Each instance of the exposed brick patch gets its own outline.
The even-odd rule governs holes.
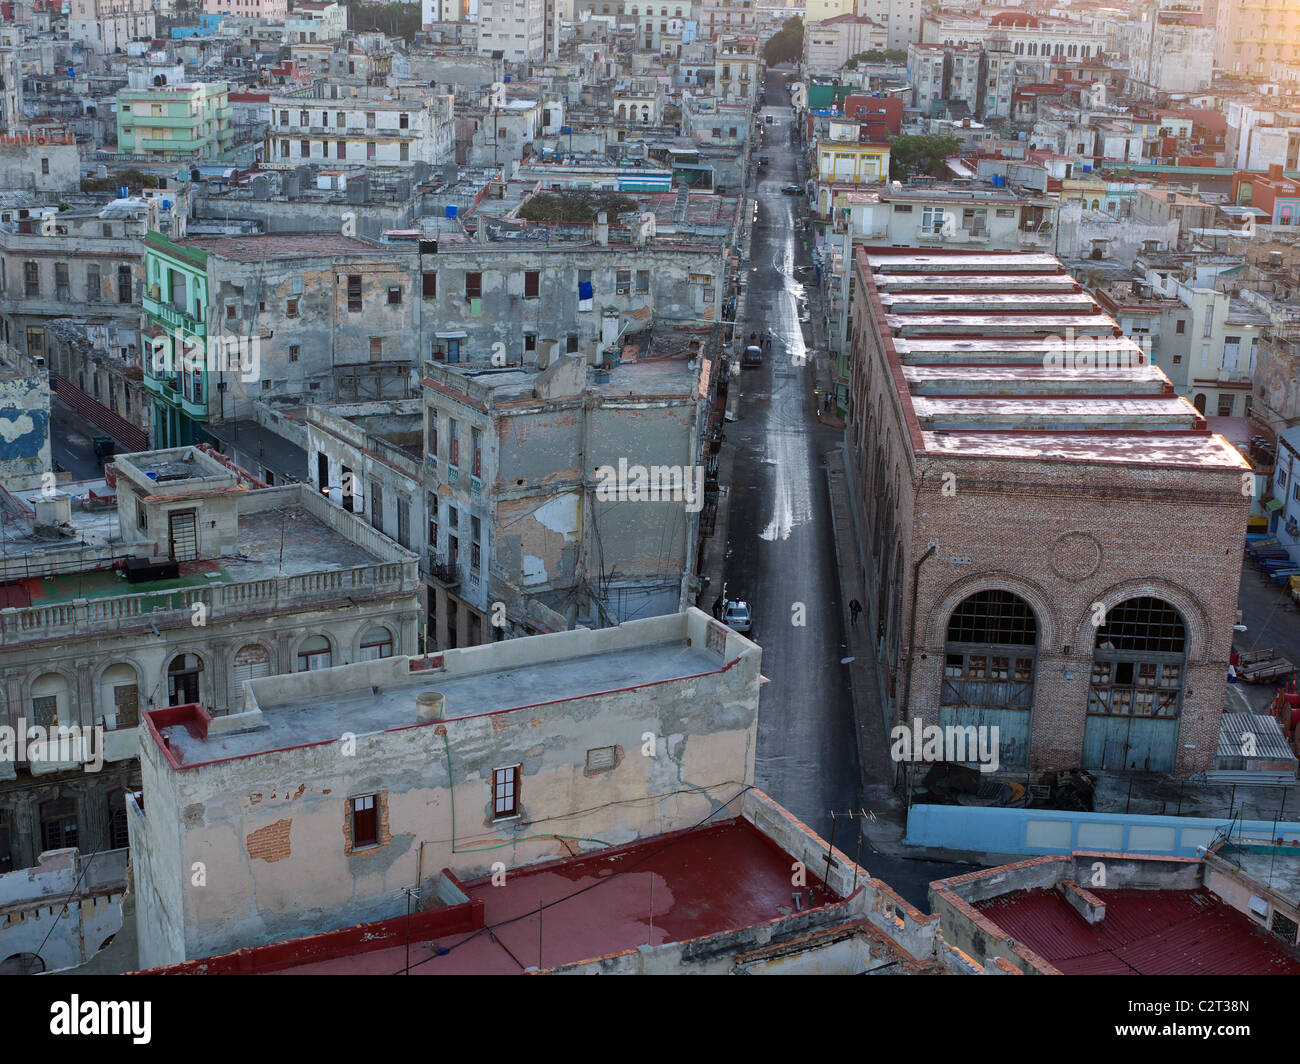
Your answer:
[[[260,859],[271,863],[291,856],[290,839],[291,819],[282,819],[253,832],[246,837],[246,848],[251,859]]]

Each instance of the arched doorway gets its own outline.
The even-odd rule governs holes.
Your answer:
[[[1097,630],[1089,692],[1083,761],[1085,769],[1126,770],[1167,773],[1173,771],[1186,661],[1186,628],[1180,613],[1165,601],[1151,597],[1134,597],[1111,607]]]
[[[989,589],[968,596],[954,611],[948,623],[940,704],[940,724],[946,726],[997,728],[1000,767],[1027,768],[1039,624],[1030,605],[1022,598],[1007,590]]]
[[[201,702],[200,676],[203,668],[202,658],[193,654],[179,654],[174,657],[168,667],[168,681],[169,705],[178,706]]]
[[[1194,406],[1197,411],[1202,414],[1206,414],[1207,398],[1204,393],[1197,393],[1194,398]]]

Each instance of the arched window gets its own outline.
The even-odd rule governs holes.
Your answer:
[[[1032,707],[1039,625],[1031,606],[1022,598],[1007,590],[991,589],[974,593],[960,603],[951,616],[947,628],[941,698],[940,724],[997,728],[1000,763],[1007,766],[1027,766],[1030,711]]]
[[[246,681],[271,675],[269,650],[259,642],[245,645],[238,650],[233,660],[232,675],[236,689],[232,692],[232,700],[237,704],[243,700],[242,684]]]
[[[1180,613],[1167,602],[1147,595],[1126,600],[1108,609],[1097,626],[1090,682],[1084,756],[1084,766],[1104,769],[1167,772],[1173,771],[1186,661],[1186,626]]]
[[[359,661],[376,660],[391,657],[394,652],[392,634],[386,627],[378,626],[368,630],[361,638]]]
[[[66,677],[58,673],[46,673],[37,678],[31,688],[32,724],[47,728],[63,724],[70,724],[69,685]]]
[[[100,712],[110,727],[121,728],[137,727],[139,723],[139,693],[138,680],[135,670],[127,663],[116,663],[105,670],[100,679]]]
[[[196,654],[179,654],[174,657],[168,667],[168,685],[169,705],[176,706],[201,702],[201,691],[200,678],[204,668],[203,660]]]
[[[315,671],[332,667],[332,651],[328,638],[322,635],[316,635],[308,638],[300,646],[298,652],[298,671]]]
[[[41,974],[46,970],[44,962],[37,954],[24,952],[12,954],[0,963],[0,975],[28,975]]]

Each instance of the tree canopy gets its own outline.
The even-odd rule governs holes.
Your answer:
[[[957,137],[942,135],[901,135],[893,138],[890,143],[890,178],[902,179],[917,174],[943,176],[945,160],[961,152],[961,142]]]
[[[788,62],[798,62],[802,56],[804,30],[803,21],[796,16],[785,20],[781,29],[764,44],[763,54],[765,65],[769,67],[775,66]]]
[[[394,2],[382,4],[357,2],[359,0],[344,0],[348,15],[348,28],[354,32],[377,31],[410,41],[422,30],[422,12],[420,3],[404,3]]]
[[[596,221],[598,213],[605,212],[610,223],[614,223],[618,215],[638,210],[637,200],[617,193],[582,190],[566,190],[553,192],[541,192],[529,199],[520,209],[519,217],[527,221],[569,224],[586,224]]]
[[[859,63],[905,62],[907,58],[906,50],[893,49],[883,50],[872,49],[853,55],[845,64],[846,69],[855,69]]]

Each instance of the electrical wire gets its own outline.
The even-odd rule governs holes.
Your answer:
[[[678,834],[658,848],[644,855],[624,868],[618,869],[590,884],[552,901],[540,904],[537,908],[508,919],[485,925],[462,940],[425,959],[393,973],[398,975],[444,956],[482,935],[517,922],[564,903],[631,872],[643,864],[666,851],[706,824],[723,809],[727,809],[732,803],[754,788],[752,784],[746,786],[729,800],[687,829]]]
[[[65,899],[59,913],[55,918],[36,952],[38,957],[55,929],[59,921],[67,911],[68,904],[76,894],[82,880],[96,856],[100,853],[102,849],[96,849],[86,861],[79,874],[70,893]]]

